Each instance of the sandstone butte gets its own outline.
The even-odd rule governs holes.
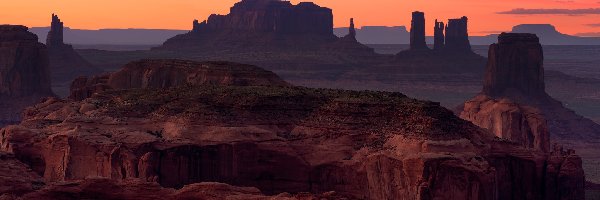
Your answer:
[[[272,73],[256,67],[232,63],[198,62],[174,60],[144,60],[127,64],[122,70],[104,76],[77,79],[74,84],[72,99],[50,98],[26,110],[21,124],[8,126],[0,130],[0,149],[6,153],[1,161],[18,167],[0,168],[11,171],[14,177],[0,177],[18,182],[18,188],[0,184],[2,199],[82,199],[95,197],[105,199],[388,199],[583,199],[584,177],[580,158],[571,152],[556,148],[545,151],[496,137],[490,132],[461,119],[437,103],[411,99],[400,93],[303,88],[289,85]]]
[[[28,31],[28,27],[12,25],[0,25],[0,110],[2,110],[0,117],[0,125],[18,122],[20,119],[21,111],[26,107],[39,102],[41,98],[48,96],[53,96],[50,86],[50,79],[48,65],[48,55],[45,45],[39,43],[36,35]]]
[[[475,124],[490,130],[498,136],[533,148],[537,148],[546,151],[553,145],[548,142],[547,136],[554,142],[560,143],[571,148],[583,150],[587,153],[590,148],[596,149],[595,145],[600,139],[600,126],[592,121],[578,115],[574,112],[564,107],[561,102],[554,99],[546,93],[545,89],[543,59],[543,50],[537,35],[531,34],[504,33],[499,36],[497,44],[492,44],[489,49],[488,61],[485,74],[483,91],[478,95],[465,103],[457,109],[461,118],[471,121]],[[597,149],[590,151],[600,153]]]

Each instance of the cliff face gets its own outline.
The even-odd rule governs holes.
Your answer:
[[[96,74],[101,72],[102,70],[96,68],[83,58],[74,50],[72,46],[64,43],[63,32],[64,25],[57,15],[52,14],[51,28],[47,36],[46,44],[48,48],[49,64],[50,71],[53,82],[59,84],[63,84],[70,81],[79,76]]]
[[[190,84],[161,88],[136,88],[140,85],[121,82],[122,89],[105,91],[81,101],[50,99],[26,111],[26,120],[17,126],[10,126],[1,130],[0,149],[14,154],[23,162],[29,165],[49,183],[66,180],[79,180],[89,176],[114,179],[106,184],[117,194],[134,184],[121,185],[115,181],[133,179],[147,185],[155,182],[163,187],[181,188],[185,191],[201,190],[190,184],[211,181],[254,187],[267,194],[310,192],[316,194],[332,191],[349,199],[576,199],[583,194],[583,179],[578,156],[558,149],[549,157],[507,142],[494,139],[490,133],[456,117],[449,111],[434,103],[411,99],[399,93],[316,89],[279,85],[232,85],[222,81],[214,84]],[[136,73],[137,67],[126,67],[119,73],[127,74],[125,80],[136,80],[139,74],[152,74],[147,71]],[[65,186],[73,189],[70,196],[86,194],[85,184],[78,183]],[[64,191],[60,185],[32,193]],[[190,68],[179,62],[170,62],[173,68]],[[138,191],[140,195],[163,191],[158,189],[150,191]]]
[[[506,139],[518,143],[523,146],[528,148],[542,150],[540,151],[548,152],[550,148],[550,137],[545,117],[539,109],[527,106],[522,106],[508,99],[493,99],[482,95],[470,100],[465,103],[460,114],[461,118],[468,120],[479,126],[487,129],[494,133],[497,137]]]
[[[503,96],[513,96],[517,95],[524,96],[529,96],[541,98],[546,98],[547,95],[545,91],[544,79],[543,56],[543,52],[542,47],[536,35],[522,33],[524,34],[501,34],[498,39],[498,43],[490,46],[484,82],[483,94],[494,97]]]
[[[38,102],[43,97],[53,95],[50,86],[50,79],[48,69],[48,63],[47,52],[45,46],[37,41],[37,36],[32,33],[28,32],[28,28],[23,26],[3,25],[0,28],[0,125],[17,121],[19,120],[21,110],[25,107]]]

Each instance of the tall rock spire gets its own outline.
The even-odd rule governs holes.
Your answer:
[[[46,41],[46,45],[49,46],[61,45],[64,44],[63,35],[63,30],[64,26],[63,24],[57,15],[53,14],[52,15],[52,20],[50,30],[48,33]]]
[[[350,37],[355,38],[356,38],[356,32],[355,28],[354,19],[352,18],[350,18],[349,34]]]
[[[423,12],[416,11],[412,13],[411,29],[410,34],[410,49],[415,50],[423,49],[427,49],[427,47],[425,39],[425,16]]]
[[[438,22],[438,20],[436,18],[434,29],[434,49],[436,50],[440,50],[444,48],[445,44],[445,40],[444,36],[445,26],[443,22]]]

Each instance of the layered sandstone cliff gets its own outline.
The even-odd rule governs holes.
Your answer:
[[[76,52],[71,45],[65,44],[63,38],[63,30],[64,26],[63,23],[58,16],[53,14],[52,17],[51,27],[47,37],[46,44],[48,48],[49,66],[52,81],[55,85],[60,84],[64,84],[70,82],[75,78],[79,76],[97,74],[103,71],[93,66]]]
[[[106,90],[81,101],[50,99],[27,110],[24,121],[19,125],[1,129],[0,150],[12,153],[39,174],[51,185],[58,181],[80,180],[89,177],[103,177],[113,180],[96,186],[94,181],[61,186],[51,186],[27,195],[36,195],[64,191],[72,197],[85,197],[91,193],[104,195],[121,194],[125,191],[136,191],[139,195],[154,194],[158,191],[170,190],[164,197],[169,199],[174,193],[169,189],[159,189],[158,185],[190,192],[199,190],[194,183],[212,181],[257,188],[265,194],[278,194],[283,192],[320,194],[332,191],[347,199],[581,199],[583,192],[583,174],[580,157],[557,148],[551,154],[524,148],[517,144],[495,139],[491,133],[458,118],[438,104],[411,99],[399,93],[318,89],[296,87],[285,84],[277,85],[229,84],[225,82],[210,84],[161,85],[157,88],[131,84],[118,90]],[[144,74],[155,67],[140,65],[113,74],[125,74],[128,78],[132,74]],[[174,64],[170,67],[185,71],[185,62],[159,61]],[[110,194],[96,192],[99,187],[117,191]],[[137,179],[138,183],[120,184],[124,179]],[[224,66],[205,69],[220,72]],[[138,186],[158,189],[150,191],[140,190]],[[256,77],[267,83],[272,78]],[[135,69],[144,73],[126,72]]]
[[[37,103],[43,97],[53,95],[50,86],[50,80],[48,68],[48,57],[46,47],[37,41],[38,39],[36,35],[28,31],[28,27],[11,25],[0,25],[0,125],[7,123],[13,123],[19,121],[21,110],[27,106]]]

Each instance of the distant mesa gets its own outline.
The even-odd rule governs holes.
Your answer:
[[[228,15],[210,15],[207,20],[203,21],[194,20],[192,29],[189,33],[178,35],[168,40],[161,46],[153,50],[176,50],[180,51],[193,50],[214,50],[218,49],[240,51],[268,51],[272,50],[287,51],[325,50],[330,51],[362,52],[366,50],[373,52],[373,50],[357,42],[352,43],[344,42],[340,44],[340,39],[333,34],[333,15],[331,9],[319,6],[310,2],[304,2],[294,5],[288,1],[270,0],[243,0],[233,5]]]
[[[72,46],[64,43],[64,35],[63,33],[64,25],[57,15],[52,14],[51,28],[48,32],[46,39],[46,46],[48,47],[49,65],[51,76],[53,83],[58,84],[68,83],[78,76],[95,74],[103,72],[102,70],[92,66],[89,62],[84,59],[74,50]]]
[[[51,83],[48,65],[48,54],[45,45],[39,43],[36,35],[28,31],[28,27],[16,25],[0,25],[0,111],[0,125],[18,122],[21,117],[21,110],[26,107],[38,102],[44,97],[53,96],[50,84]]]

